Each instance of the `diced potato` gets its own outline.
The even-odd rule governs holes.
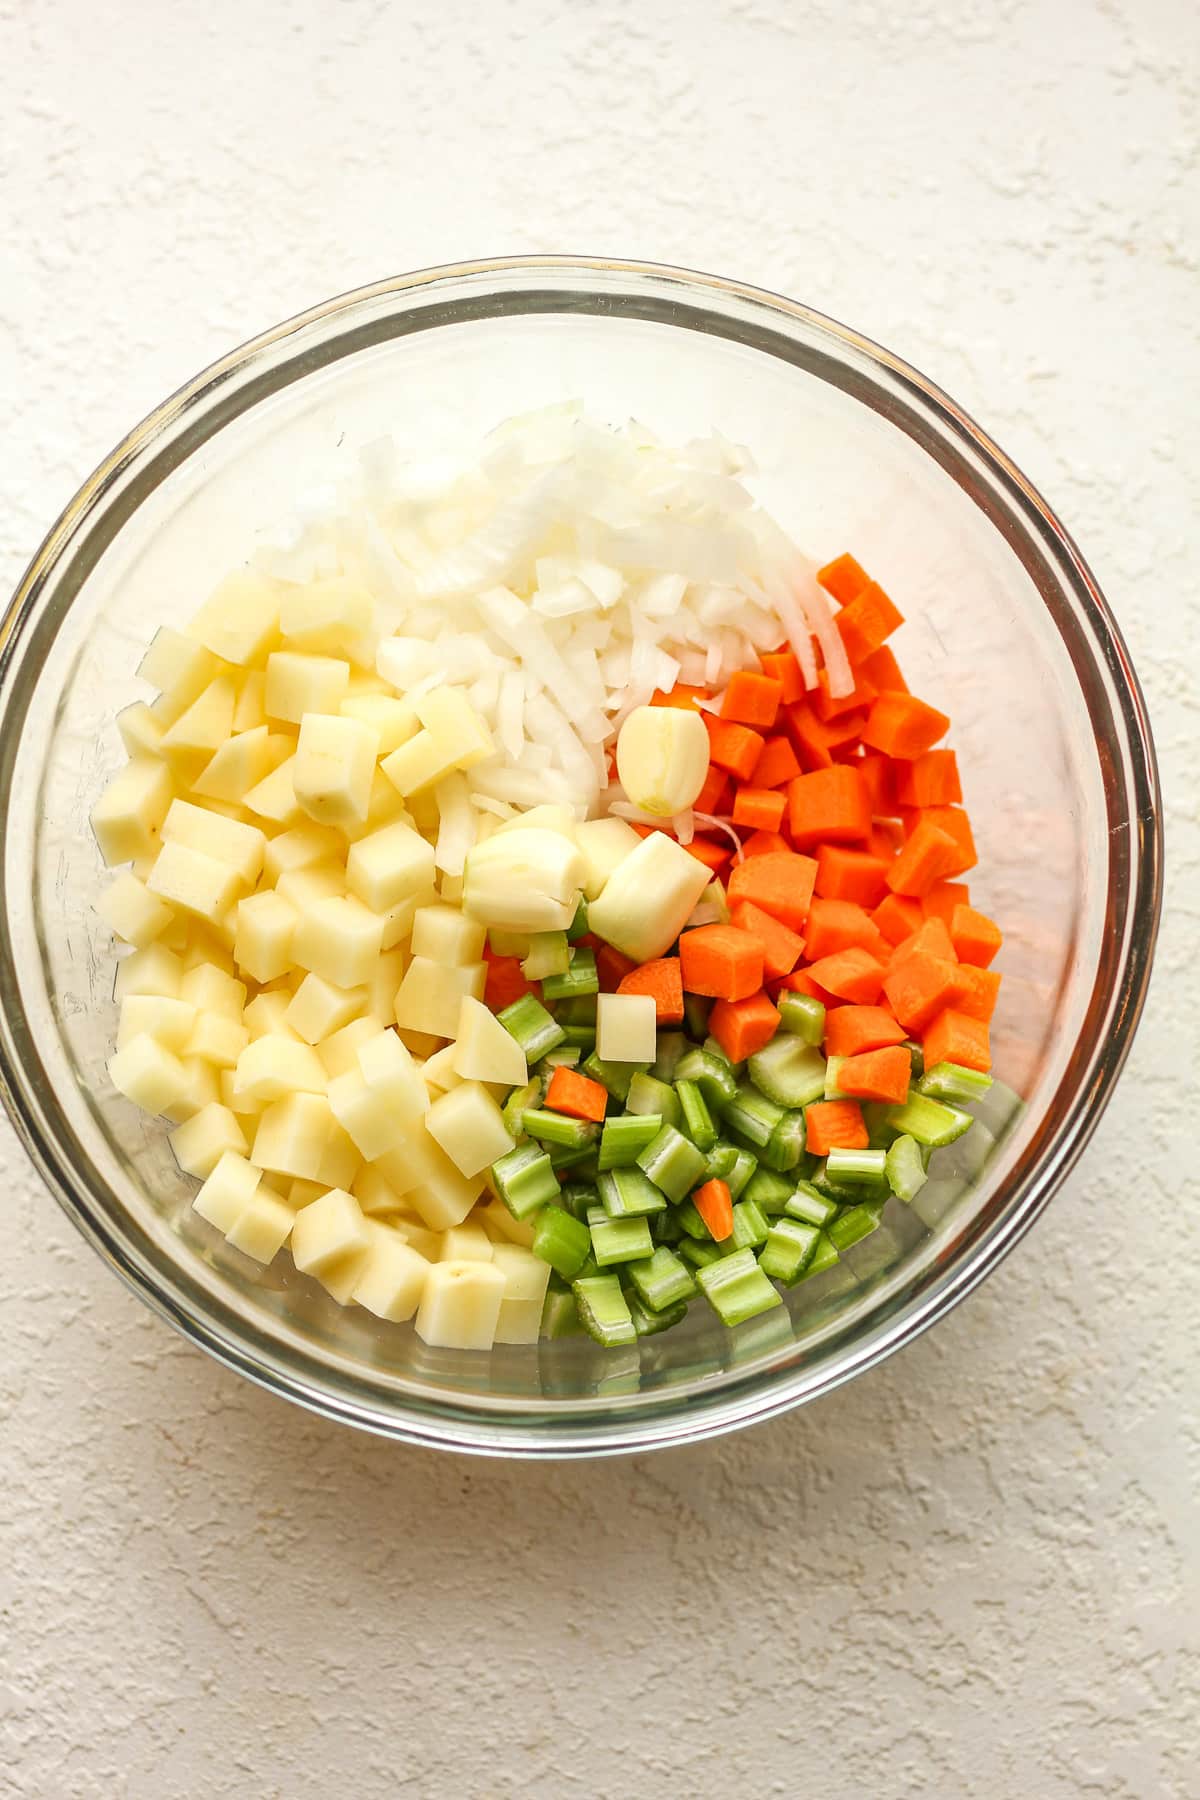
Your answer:
[[[458,967],[442,967],[426,958],[414,957],[400,984],[395,1003],[395,1021],[402,1028],[446,1038],[452,1037],[456,1029],[464,995],[482,1000],[486,979],[486,964],[482,962]]]
[[[233,1091],[239,1098],[262,1102],[271,1102],[295,1092],[324,1094],[329,1086],[324,1066],[314,1050],[292,1035],[266,1034],[250,1042],[238,1058]]]
[[[111,866],[157,854],[162,825],[172,801],[174,790],[170,772],[163,762],[149,757],[136,757],[117,773],[93,808],[91,822],[104,861]]]
[[[460,690],[453,688],[436,688],[421,695],[411,703],[422,725],[439,745],[456,753],[455,767],[465,770],[495,754],[495,745],[487,726]]]
[[[589,903],[598,898],[612,873],[642,841],[628,821],[612,816],[600,819],[584,821],[575,826],[575,839],[584,857],[583,892]]]
[[[417,1122],[408,1131],[401,1146],[377,1159],[384,1179],[420,1216],[425,1225],[434,1230],[445,1230],[460,1223],[468,1215],[484,1186],[483,1176],[464,1177],[421,1123]]]
[[[439,893],[442,901],[460,907],[463,898],[464,888],[464,880],[462,874],[453,875],[443,872],[439,881]]]
[[[260,983],[269,982],[284,974],[293,965],[292,948],[299,920],[297,910],[278,892],[268,889],[241,900],[237,905],[234,956],[238,967]]]
[[[571,840],[558,833],[534,828],[501,832],[476,845],[467,856],[464,886],[465,912],[486,926],[513,931],[536,932],[567,929],[572,922],[580,897],[584,866],[582,854]]]
[[[165,1116],[175,1124],[187,1121],[210,1104],[217,1103],[221,1100],[218,1072],[210,1062],[188,1054],[182,1060],[184,1075],[184,1087],[182,1092],[165,1110]]]
[[[287,1185],[286,1198],[289,1205],[294,1211],[313,1202],[322,1196],[326,1189],[322,1183],[295,1178]]]
[[[493,1258],[493,1243],[481,1224],[471,1217],[458,1226],[452,1227],[442,1235],[440,1261],[470,1261],[491,1262]]]
[[[273,653],[267,660],[265,701],[267,713],[270,718],[299,725],[306,713],[337,713],[349,687],[350,665],[342,659],[287,651]]]
[[[380,1028],[379,1021],[370,1015],[355,1018],[320,1042],[316,1047],[323,1064],[331,1080],[351,1070],[358,1070],[358,1051],[362,1045],[377,1036]]]
[[[228,1234],[235,1226],[257,1191],[262,1178],[261,1170],[235,1151],[227,1151],[221,1156],[194,1199],[193,1208],[203,1218],[224,1234]]]
[[[596,1054],[603,1061],[650,1063],[657,1057],[656,1012],[653,996],[634,994],[600,994],[597,1000],[596,1031]]]
[[[486,1350],[492,1347],[506,1285],[505,1275],[491,1263],[471,1262],[440,1262],[429,1267],[415,1321],[415,1330],[427,1345],[453,1348]]]
[[[265,833],[256,826],[225,817],[217,812],[176,798],[171,804],[162,827],[163,843],[179,843],[227,865],[247,887],[252,887],[262,872],[266,843]]]
[[[405,943],[410,938],[413,920],[420,906],[437,901],[436,891],[431,888],[400,902],[381,914],[383,925],[382,948],[385,952]]]
[[[305,815],[296,796],[293,781],[296,758],[294,754],[287,757],[268,775],[244,795],[244,804],[255,815],[281,827],[291,826],[304,819]]]
[[[120,1001],[134,994],[162,995],[179,998],[184,972],[182,961],[175,952],[157,942],[118,961],[115,985],[115,998]]]
[[[412,951],[414,955],[442,964],[460,967],[476,964],[482,959],[486,934],[486,928],[447,903],[421,907],[415,911],[412,930]]]
[[[323,1182],[328,1187],[349,1186],[362,1162],[359,1153],[338,1124],[324,1095],[295,1092],[267,1105],[259,1120],[251,1153],[255,1164],[276,1174]]]
[[[396,1214],[404,1207],[404,1202],[386,1180],[381,1170],[373,1164],[365,1163],[356,1176],[351,1186],[351,1190],[366,1215],[371,1216]]]
[[[196,640],[167,627],[159,629],[138,668],[138,674],[160,692],[151,709],[164,728],[177,720],[220,672],[220,661]]]
[[[403,701],[385,693],[357,694],[352,691],[342,703],[339,710],[343,716],[357,719],[375,732],[379,742],[379,755],[386,756],[416,735],[421,725],[414,710]]]
[[[266,1110],[265,1106],[239,1097],[233,1091],[235,1072],[232,1067],[218,1069],[218,1103],[233,1113],[247,1137],[248,1143],[252,1143],[262,1112]]]
[[[477,1176],[514,1147],[514,1140],[505,1126],[499,1106],[478,1082],[464,1082],[431,1102],[426,1117],[426,1128],[465,1177]]]
[[[221,745],[193,783],[191,791],[198,796],[215,802],[240,803],[249,791],[262,781],[290,755],[294,747],[291,738],[281,734],[270,734],[265,723],[230,737]]]
[[[169,1140],[178,1165],[183,1172],[203,1180],[210,1175],[223,1155],[230,1153],[245,1158],[248,1148],[247,1140],[234,1113],[222,1104],[212,1102],[169,1133]]]
[[[188,936],[180,951],[185,972],[199,967],[212,968],[232,981],[236,981],[232,952],[232,933],[228,928],[228,914],[225,919],[214,925],[192,918],[183,918]],[[237,988],[244,999],[244,983],[236,982]],[[162,941],[171,942],[170,936],[165,933]],[[197,1003],[191,994],[182,997],[191,998]]]
[[[318,823],[343,826],[366,819],[379,741],[368,727],[358,721],[340,716],[308,713],[301,722],[292,781],[296,797],[304,811]]]
[[[237,1022],[241,1022],[246,999],[245,984],[205,959],[188,967],[179,980],[178,995],[196,1007],[198,1013],[213,1012],[227,1016]]]
[[[435,797],[431,788],[422,790],[407,797],[406,802],[406,809],[410,822],[423,835],[431,839],[435,838],[439,828],[440,818]]]
[[[530,1251],[515,1244],[498,1244],[494,1247],[493,1264],[504,1274],[506,1283],[495,1332],[495,1342],[513,1344],[534,1343],[538,1341],[550,1272],[550,1267]]]
[[[138,948],[145,948],[171,924],[174,916],[170,908],[159,898],[149,893],[144,884],[131,872],[122,870],[102,893],[97,903],[97,911],[118,937]]]
[[[252,1041],[271,1035],[295,1037],[287,1023],[286,1015],[290,1004],[290,995],[284,990],[270,990],[258,993],[244,1008],[242,1018]]]
[[[243,1253],[264,1264],[270,1263],[287,1241],[293,1230],[296,1214],[266,1183],[262,1182],[235,1224],[226,1234],[228,1242]]]
[[[374,630],[374,603],[368,591],[342,576],[335,576],[300,586],[284,587],[280,618],[281,633],[291,649],[336,656],[352,655],[366,645]]]
[[[483,1225],[494,1243],[503,1242],[517,1244],[525,1248],[531,1248],[534,1240],[534,1226],[528,1222],[515,1220],[499,1197],[492,1197],[472,1215]]]
[[[189,914],[214,922],[223,918],[244,885],[236,871],[229,865],[179,842],[168,842],[163,844],[146,884],[150,891]]]
[[[455,1070],[453,1060],[455,1045],[449,1042],[425,1060],[421,1068],[421,1074],[430,1095],[447,1092],[461,1084],[462,1079]]]
[[[350,1193],[340,1188],[333,1188],[320,1198],[297,1212],[294,1219],[291,1245],[293,1260],[299,1271],[319,1277],[332,1266],[351,1253],[366,1251],[371,1244],[371,1235],[358,1203]]]
[[[337,987],[315,974],[307,972],[285,1012],[286,1023],[307,1044],[316,1045],[366,1010],[368,990],[364,988],[345,989]]]
[[[143,1034],[132,1039],[109,1060],[108,1073],[114,1087],[146,1112],[156,1115],[167,1114],[188,1092],[188,1073],[181,1059],[149,1035]]]
[[[421,1300],[430,1263],[397,1232],[372,1221],[367,1222],[374,1227],[370,1232],[370,1243],[365,1263],[352,1292],[353,1300],[380,1318],[395,1322],[404,1322],[414,1315]]]
[[[150,995],[132,995],[122,1001],[117,1037],[117,1048],[122,1049],[134,1038],[143,1034],[153,1037],[166,1048],[181,1056],[187,1053],[187,1044],[197,1016],[194,1007],[181,999]]]
[[[183,1054],[210,1062],[216,1069],[233,1068],[250,1040],[250,1032],[242,1022],[225,1013],[213,1011],[201,1011],[195,1014],[195,1022],[183,1049]]]
[[[589,904],[589,926],[594,933],[639,963],[663,955],[677,937],[709,882],[709,870],[664,832],[654,831],[612,871],[598,899]]]
[[[347,844],[352,844],[391,823],[399,822],[412,823],[405,801],[383,774],[377,765],[373,772],[367,811],[364,818],[343,824],[340,829]]]
[[[228,663],[246,666],[262,663],[278,641],[280,614],[279,590],[262,576],[250,570],[238,570],[225,577],[188,625],[188,633]]]
[[[381,918],[352,896],[322,899],[301,913],[293,944],[293,958],[297,965],[343,988],[361,986],[369,980],[381,948],[383,927]]]
[[[233,729],[234,733],[243,733],[267,723],[265,700],[265,669],[253,669],[244,676],[239,686],[234,712]]]
[[[342,896],[346,893],[344,865],[338,860],[331,859],[307,867],[289,870],[279,876],[275,891],[284,898],[299,912],[304,912],[318,901],[326,898]]]
[[[370,1162],[400,1146],[409,1130],[422,1119],[427,1103],[426,1089],[415,1063],[394,1032],[383,1030],[357,1048],[357,1068],[349,1069],[329,1083],[329,1101],[335,1116],[363,1156]]]
[[[160,746],[161,752],[179,776],[190,783],[202,770],[232,731],[236,689],[231,676],[218,676],[165,731]]]
[[[377,913],[384,913],[404,900],[432,889],[435,873],[434,849],[409,825],[398,820],[355,842],[350,848],[346,863],[346,879],[350,892]]]
[[[145,703],[139,700],[118,712],[116,722],[125,750],[130,757],[160,755],[162,737],[165,728]]]
[[[397,949],[386,951],[378,957],[371,979],[367,986],[367,998],[366,1011],[383,1025],[393,1025],[395,1000],[405,970],[406,960],[403,952]]]
[[[431,1230],[420,1224],[413,1225],[406,1222],[403,1228],[406,1242],[429,1262],[435,1262],[439,1259],[442,1233]]]
[[[339,831],[306,821],[268,840],[264,854],[263,872],[265,879],[274,884],[284,875],[326,863],[344,853],[344,845]]]

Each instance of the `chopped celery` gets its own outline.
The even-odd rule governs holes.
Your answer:
[[[591,1247],[589,1227],[558,1205],[547,1204],[537,1216],[532,1247],[535,1254],[565,1280],[570,1281],[576,1277],[586,1261]]]
[[[884,1150],[831,1149],[826,1159],[826,1173],[831,1182],[840,1187],[879,1188],[886,1182]]]
[[[696,1284],[685,1262],[671,1250],[660,1245],[645,1261],[631,1263],[626,1272],[644,1304],[655,1312],[660,1311],[694,1295],[696,1291]]]
[[[803,1282],[825,1272],[840,1261],[839,1251],[823,1229],[819,1234],[814,1254],[797,1279]]]
[[[704,1176],[705,1160],[703,1153],[676,1129],[668,1125],[663,1127],[652,1142],[637,1157],[637,1163],[655,1185],[672,1200],[681,1201]]]
[[[642,1217],[613,1218],[602,1208],[594,1208],[588,1216],[588,1227],[591,1238],[592,1253],[599,1268],[605,1268],[650,1257],[654,1251],[648,1221]]]
[[[544,1339],[554,1339],[578,1333],[581,1329],[578,1306],[574,1293],[569,1289],[565,1291],[549,1289],[546,1296],[539,1335]]]
[[[733,1074],[736,1080],[740,1080],[745,1072],[747,1066],[745,1060],[734,1062],[717,1039],[711,1035],[705,1038],[701,1047],[705,1052],[723,1063]]]
[[[653,1214],[664,1210],[666,1203],[661,1192],[638,1167],[621,1167],[600,1173],[597,1182],[597,1193],[605,1211],[612,1219]]]
[[[495,1015],[520,1045],[530,1063],[535,1062],[549,1050],[561,1044],[565,1038],[563,1028],[532,994],[526,994]]]
[[[785,1215],[803,1223],[824,1227],[834,1217],[838,1209],[836,1201],[822,1194],[808,1182],[799,1182],[783,1208]]]
[[[705,1180],[716,1179],[728,1181],[728,1177],[735,1168],[741,1153],[736,1147],[722,1139],[717,1139],[706,1154]]]
[[[680,1112],[679,1099],[674,1088],[654,1075],[640,1071],[632,1079],[625,1104],[628,1113],[642,1115],[658,1114],[661,1123],[677,1125]]]
[[[726,1126],[735,1131],[760,1151],[768,1143],[775,1128],[784,1116],[784,1109],[767,1098],[749,1082],[737,1085],[734,1099],[725,1105],[724,1114]]]
[[[687,1311],[687,1301],[681,1301],[660,1311],[655,1311],[646,1307],[636,1294],[626,1293],[626,1302],[638,1337],[651,1336],[667,1330],[682,1321]]]
[[[819,1046],[825,1034],[826,1014],[825,1005],[812,996],[785,991],[778,995],[776,1003],[781,1019],[781,1030],[793,1035],[809,1046]]]
[[[881,1205],[865,1202],[848,1208],[835,1218],[827,1229],[827,1236],[839,1254],[874,1231],[880,1223]]]
[[[870,1101],[862,1104],[862,1114],[869,1138],[870,1147],[886,1149],[898,1133],[888,1120],[893,1103]]]
[[[565,931],[545,931],[531,935],[529,952],[521,963],[521,970],[526,980],[532,982],[564,973],[569,966],[570,952]]]
[[[507,1132],[515,1139],[523,1135],[523,1116],[525,1111],[538,1106],[545,1095],[545,1082],[535,1077],[523,1086],[512,1090],[502,1108],[502,1116]]]
[[[885,1170],[891,1190],[902,1201],[911,1202],[928,1179],[919,1146],[911,1136],[905,1135],[895,1139],[885,1155]]]
[[[688,1237],[680,1245],[680,1256],[698,1270],[711,1264],[722,1260],[722,1251],[710,1238],[706,1241],[698,1241]]]
[[[719,1057],[708,1051],[692,1047],[679,1059],[675,1071],[675,1082],[683,1080],[693,1082],[699,1089],[707,1105],[718,1113],[734,1100],[737,1090],[737,1083],[727,1059]]]
[[[806,1134],[804,1112],[797,1109],[784,1113],[774,1128],[767,1142],[759,1152],[762,1163],[771,1170],[785,1171],[794,1169],[800,1164],[805,1152]]]
[[[700,1041],[707,1034],[708,1020],[713,1004],[712,1000],[690,993],[684,993],[684,1022],[686,1030],[693,1040]]]
[[[711,1150],[717,1139],[717,1130],[698,1084],[684,1079],[677,1079],[676,1088],[682,1115],[680,1129],[700,1150],[706,1152]]]
[[[734,1146],[734,1160],[728,1172],[723,1176],[730,1191],[732,1200],[741,1198],[759,1166],[753,1153],[742,1147]],[[720,1139],[716,1148],[722,1148]]]
[[[825,1091],[826,1061],[819,1050],[797,1036],[778,1032],[765,1047],[750,1058],[747,1066],[750,1080],[758,1090],[773,1102],[788,1108],[802,1107],[821,1098]]]
[[[544,1108],[534,1108],[526,1111],[522,1117],[525,1134],[544,1143],[558,1145],[571,1149],[589,1146],[595,1143],[599,1136],[599,1127],[591,1121],[572,1118],[564,1114]]]
[[[697,1241],[712,1241],[710,1231],[692,1201],[690,1199],[675,1207],[673,1216],[687,1238]]]
[[[838,1072],[846,1058],[841,1056],[832,1056],[827,1059],[825,1074],[824,1091],[823,1098],[829,1100],[847,1098],[838,1084]]]
[[[548,1152],[556,1173],[573,1169],[575,1181],[594,1183],[598,1168],[595,1142],[576,1146],[548,1145]]]
[[[564,1047],[574,1047],[584,1059],[595,1051],[596,1035],[594,1025],[582,1024],[569,1024],[564,1027],[566,1043]]]
[[[959,1105],[965,1105],[980,1098],[990,1090],[993,1081],[990,1074],[979,1072],[951,1062],[944,1061],[924,1072],[918,1083],[919,1092],[935,1099]]]
[[[743,1200],[752,1201],[766,1214],[776,1214],[783,1211],[795,1188],[795,1183],[781,1174],[759,1166],[751,1175],[740,1196]]]
[[[656,1114],[637,1115],[628,1114],[608,1118],[603,1125],[599,1151],[599,1168],[602,1172],[635,1164],[639,1154],[657,1136],[662,1124],[661,1116]]]
[[[768,1226],[766,1217],[753,1201],[739,1201],[732,1206],[733,1224],[732,1242],[736,1249],[748,1248],[755,1249],[767,1242]]]
[[[888,1122],[895,1129],[914,1138],[916,1142],[936,1149],[953,1142],[971,1127],[973,1120],[970,1114],[922,1094],[910,1091],[908,1101],[889,1110]]]
[[[545,999],[561,1000],[598,995],[599,983],[594,951],[589,947],[576,947],[571,950],[569,966],[563,971],[554,973],[544,978],[541,985]]]
[[[589,1335],[602,1345],[608,1346],[635,1343],[637,1334],[618,1276],[597,1276],[577,1280],[573,1287],[581,1323]]]
[[[568,1028],[582,1025],[589,1026],[594,1032],[597,1013],[597,995],[586,995],[564,999],[555,1007],[555,1016],[562,1025]]]
[[[919,1042],[912,1040],[906,1040],[903,1047],[907,1048],[910,1052],[911,1063],[910,1074],[911,1081],[915,1083],[924,1075],[925,1070],[923,1046]]]
[[[742,1249],[700,1268],[697,1273],[698,1284],[724,1324],[733,1326],[773,1306],[782,1304],[780,1295],[760,1268],[752,1250]]]
[[[685,1234],[673,1208],[666,1208],[661,1212],[652,1216],[652,1232],[657,1243],[672,1246],[678,1244]]]
[[[582,1072],[603,1085],[613,1097],[625,1104],[635,1074],[640,1071],[645,1073],[645,1065],[629,1064],[603,1061],[593,1052],[583,1064]]]
[[[561,1205],[577,1220],[586,1220],[587,1212],[593,1207],[600,1203],[597,1187],[593,1184],[575,1181],[563,1186],[559,1197]]]
[[[684,1032],[672,1031],[658,1033],[657,1044],[658,1054],[650,1072],[663,1084],[673,1082],[677,1063],[692,1047]]]
[[[794,1283],[810,1264],[816,1252],[822,1234],[817,1226],[784,1216],[774,1222],[768,1231],[765,1244],[759,1256],[759,1264],[764,1273],[787,1284]]]
[[[536,1145],[526,1143],[518,1146],[491,1165],[491,1183],[514,1218],[523,1221],[545,1204],[559,1198],[559,1186],[549,1156]]]
[[[586,899],[581,895],[571,924],[568,928],[566,934],[569,941],[573,942],[588,933],[588,908]]]
[[[580,1048],[570,1043],[569,1038],[568,1041],[547,1052],[541,1060],[542,1068],[551,1071],[558,1066],[573,1067],[578,1065],[580,1058]]]

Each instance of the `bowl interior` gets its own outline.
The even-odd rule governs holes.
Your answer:
[[[5,876],[17,1006],[9,1009],[47,1152],[109,1246],[174,1312],[203,1321],[203,1336],[259,1373],[287,1365],[301,1395],[336,1395],[386,1426],[417,1416],[485,1437],[568,1419],[577,1431],[641,1408],[657,1411],[785,1372],[814,1371],[909,1302],[938,1270],[962,1257],[1026,1177],[1071,1089],[1075,1061],[1096,1030],[1097,992],[1112,933],[1114,791],[1101,679],[1063,628],[1068,609],[1045,549],[993,472],[868,355],[808,324],[774,330],[764,310],[712,309],[686,292],[604,294],[602,286],[540,288],[526,281],[473,307],[459,294],[393,294],[300,329],[191,400],[116,474],[59,559],[21,643],[11,694]],[[411,1331],[338,1307],[282,1257],[265,1273],[232,1251],[189,1211],[195,1185],[176,1170],[163,1127],[114,1093],[104,1071],[115,1033],[114,950],[92,907],[104,875],[87,815],[123,755],[113,715],[145,692],[133,670],[158,625],[185,620],[221,575],[276,535],[299,504],[355,470],[361,448],[386,435],[414,459],[470,447],[504,417],[570,397],[614,424],[634,416],[670,440],[718,430],[753,450],[756,493],[816,559],[852,548],[908,615],[897,646],[913,689],[949,713],[980,854],[971,897],[1004,925],[1003,990],[994,1030],[997,1089],[981,1111],[989,1130],[938,1156],[930,1183],[912,1208],[890,1202],[882,1229],[777,1310],[731,1334],[694,1308],[686,1327],[625,1355],[571,1340],[480,1356],[427,1350]]]

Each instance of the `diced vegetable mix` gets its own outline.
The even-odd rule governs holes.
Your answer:
[[[780,1291],[820,1274],[877,1227],[886,1201],[917,1199],[933,1153],[963,1137],[991,1083],[989,1031],[1002,935],[962,880],[977,859],[946,715],[909,692],[888,640],[903,620],[891,599],[848,555],[771,613],[742,598],[750,639],[710,608],[715,652],[695,652],[689,578],[638,579],[591,557],[555,554],[507,570],[513,588],[472,588],[476,637],[423,639],[412,615],[383,635],[376,599],[352,572],[245,571],[221,585],[185,632],[160,631],[139,671],[160,691],[119,716],[129,759],[93,812],[105,862],[121,865],[98,910],[131,951],[117,970],[121,1015],[111,1081],[146,1111],[167,1116],[179,1166],[202,1182],[194,1210],[243,1254],[267,1263],[283,1248],[338,1301],[414,1327],[431,1344],[480,1349],[585,1331],[602,1345],[625,1345],[678,1324],[698,1295],[730,1327],[782,1302]],[[738,511],[761,550],[779,528]]]

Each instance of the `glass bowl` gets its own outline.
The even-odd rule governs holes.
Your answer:
[[[1080,1152],[1110,1095],[1143,1004],[1158,916],[1161,845],[1154,753],[1138,684],[1107,606],[1065,530],[1016,468],[942,392],[897,358],[805,307],[738,284],[657,266],[549,257],[457,265],[378,284],[287,321],[205,371],[130,433],[74,497],[36,555],[4,618],[0,687],[0,801],[4,842],[0,1062],[11,1117],[51,1189],[94,1246],[147,1302],[207,1351],[271,1389],[333,1417],[405,1440],[480,1452],[546,1456],[642,1449],[720,1433],[820,1395],[907,1342],[970,1291],[1030,1226]],[[777,1309],[731,1332],[696,1306],[683,1327],[625,1353],[573,1338],[484,1355],[427,1349],[411,1331],[336,1305],[282,1256],[265,1272],[225,1245],[189,1210],[194,1185],[176,1170],[163,1127],[116,1094],[104,1073],[115,1032],[114,947],[92,908],[103,876],[88,811],[123,755],[113,716],[144,691],[133,670],[157,626],[187,618],[219,576],[243,559],[308,495],[353,468],[360,448],[384,434],[419,452],[473,443],[503,417],[573,396],[613,423],[634,416],[671,439],[718,430],[753,449],[759,494],[803,546],[822,560],[851,547],[902,605],[904,666],[916,689],[949,712],[981,855],[972,897],[1004,923],[1004,983],[993,1035],[999,1081],[965,1150],[941,1152],[917,1204],[889,1203],[882,1228]]]

